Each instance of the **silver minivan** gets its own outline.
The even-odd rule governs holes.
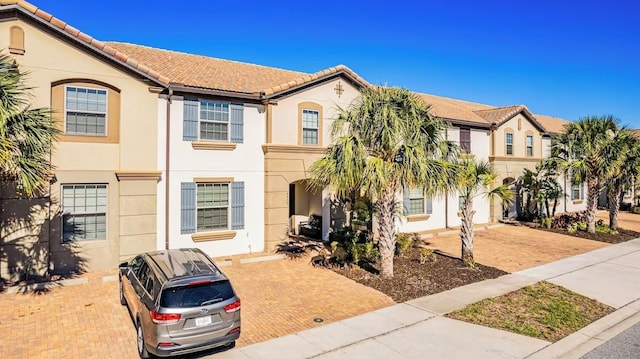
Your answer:
[[[179,355],[221,346],[232,347],[240,335],[240,300],[235,293],[229,280],[210,258],[198,249],[191,248],[156,251],[138,255],[128,262],[121,263],[119,267],[120,300],[123,305],[127,305],[137,330],[137,349],[141,358],[147,358],[151,355],[160,356],[168,356]]]

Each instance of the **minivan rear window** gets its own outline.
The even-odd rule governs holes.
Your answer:
[[[194,285],[166,288],[162,293],[160,300],[160,306],[167,308],[178,308],[195,307],[217,303],[230,299],[235,295],[228,280],[214,282],[202,283]]]

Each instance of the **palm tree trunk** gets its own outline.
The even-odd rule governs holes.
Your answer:
[[[393,277],[393,264],[395,249],[395,224],[396,202],[395,193],[397,192],[392,189],[386,189],[377,204],[378,212],[378,219],[377,223],[379,236],[379,241],[378,245],[380,254],[381,266],[381,270],[380,274],[382,278],[389,278]]]
[[[473,221],[473,217],[475,212],[472,209],[472,199],[468,198],[463,203],[461,223],[461,231],[460,236],[462,244],[462,250],[461,257],[464,263],[471,267],[475,267],[475,263],[473,253],[473,240],[474,236]]]
[[[550,207],[549,200],[547,199],[545,199],[545,205],[547,217],[550,217],[551,216],[550,211]]]
[[[588,189],[587,198],[586,220],[587,222],[587,232],[595,235],[595,222],[597,206],[597,201],[599,194],[598,192],[600,187],[599,182],[596,178],[589,178],[587,181],[587,191]]]
[[[619,183],[619,181],[615,181],[615,187],[607,192],[608,199],[609,221],[609,227],[612,229],[618,229],[618,217],[622,192],[622,187]]]
[[[556,198],[554,201],[552,213],[552,217],[554,217],[556,212],[558,202]]]

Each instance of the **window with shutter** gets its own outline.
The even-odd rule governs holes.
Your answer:
[[[470,128],[460,128],[460,145],[463,150],[468,153],[471,153],[471,145]]]

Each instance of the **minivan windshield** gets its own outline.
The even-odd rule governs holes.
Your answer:
[[[170,308],[182,308],[203,306],[231,299],[234,295],[232,288],[228,280],[221,280],[223,281],[210,282],[184,286],[167,288],[162,293],[160,300],[161,307]]]

